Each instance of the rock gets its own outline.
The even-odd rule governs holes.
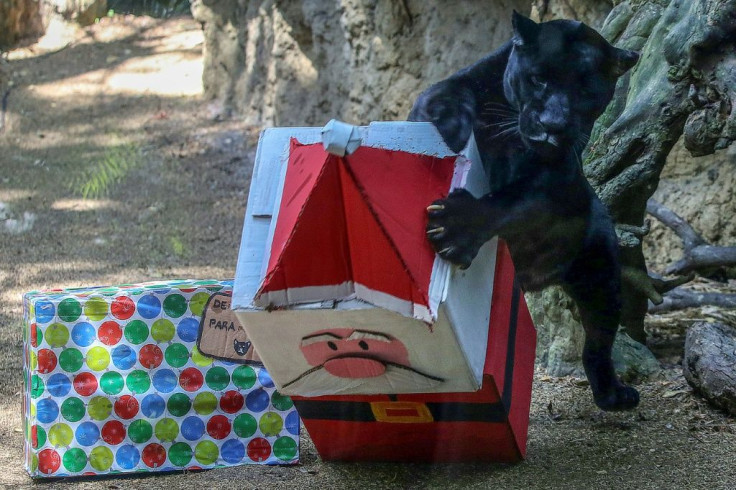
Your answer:
[[[221,115],[232,114],[243,118],[246,123],[261,125],[323,125],[334,117],[353,124],[365,124],[373,120],[405,120],[415,98],[424,88],[478,59],[507,40],[511,34],[511,10],[530,12],[531,0],[461,2],[388,0],[345,0],[338,2],[311,0],[276,2],[272,0],[243,0],[228,2],[192,0],[194,18],[202,23],[205,35],[204,95],[222,106]]]
[[[659,362],[651,351],[644,345],[634,340],[624,332],[619,331],[616,338],[613,348],[612,357],[616,371],[624,382],[636,382],[645,380],[656,376],[661,372],[661,367]]]
[[[736,416],[736,328],[719,323],[698,322],[692,325],[688,330],[686,337],[683,365],[684,376],[693,388],[708,401],[715,406],[725,410],[731,414]]]

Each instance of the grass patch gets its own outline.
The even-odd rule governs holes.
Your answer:
[[[142,161],[141,149],[132,144],[120,144],[107,149],[101,159],[87,168],[73,180],[71,187],[73,192],[85,199],[92,199],[101,197],[107,194],[114,185],[118,183],[132,170],[140,165]]]

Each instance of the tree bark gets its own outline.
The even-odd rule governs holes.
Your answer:
[[[642,51],[640,61],[630,76],[620,83],[613,103],[599,120],[591,138],[592,142],[585,157],[585,173],[618,224],[643,227],[647,201],[655,190],[668,153],[680,136],[684,134],[686,147],[695,155],[704,155],[729,145],[736,137],[736,120],[732,102],[736,93],[735,47],[736,29],[736,0],[683,0],[655,1],[638,2],[623,2],[613,9],[603,29],[603,34],[620,47]],[[624,304],[622,323],[634,338],[643,338],[643,322],[649,298],[641,289],[625,283],[622,291]],[[641,245],[639,241],[620,248],[623,266],[647,273]]]
[[[695,390],[714,405],[736,416],[736,329],[722,324],[702,322],[692,325],[687,333],[685,347],[685,355],[683,361],[683,369],[685,377]]]
[[[44,30],[41,12],[41,4],[40,0],[0,0],[0,50],[9,48],[13,46],[21,40],[38,36],[42,34]]]

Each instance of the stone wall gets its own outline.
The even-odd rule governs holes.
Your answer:
[[[213,0],[192,0],[193,15],[203,24],[205,35],[205,93],[220,114],[235,114],[249,123],[261,125],[319,125],[334,117],[358,124],[379,120],[405,119],[417,94],[433,82],[441,79],[497,47],[511,36],[510,16],[513,9],[529,13],[532,0],[472,0],[457,2],[438,0],[307,0],[300,1],[244,0],[224,2]]]

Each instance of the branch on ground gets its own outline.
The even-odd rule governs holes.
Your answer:
[[[726,247],[708,244],[685,220],[668,208],[650,198],[647,204],[647,212],[656,218],[673,231],[682,240],[684,249],[682,258],[667,268],[664,274],[686,274],[700,270],[717,267],[736,266],[736,246]]]

